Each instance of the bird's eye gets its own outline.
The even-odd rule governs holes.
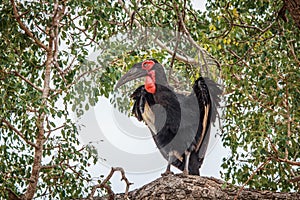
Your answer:
[[[154,65],[155,64],[154,61],[150,60],[147,60],[143,62],[142,65],[142,69],[146,70],[150,70]]]

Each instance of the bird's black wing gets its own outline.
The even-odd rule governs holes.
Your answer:
[[[161,85],[157,85],[157,93],[154,95],[146,91],[144,86],[141,86],[135,90],[131,97],[134,101],[132,112],[139,121],[144,121],[150,130],[153,136],[153,138],[157,146],[165,158],[168,160],[168,156],[170,149],[170,143],[177,134],[180,123],[180,106],[175,93],[167,87]]]
[[[209,141],[210,133],[210,126],[211,122],[215,122],[217,114],[217,106],[219,106],[220,98],[222,91],[219,85],[212,80],[208,78],[204,78],[200,77],[195,82],[193,86],[194,93],[197,97],[199,106],[200,115],[199,122],[199,126],[197,134],[195,138],[196,142],[196,146],[195,150],[198,154],[198,159],[202,162],[205,156],[205,155]]]
[[[221,95],[222,91],[217,83],[207,78],[203,78],[201,77],[196,80],[193,86],[193,90],[189,96],[178,95],[181,107],[182,112],[182,117],[181,130],[186,138],[181,141],[189,142],[193,141],[187,149],[191,153],[189,163],[189,174],[199,175],[199,169],[203,162],[208,145],[210,136],[210,126],[211,122],[215,122],[217,113],[217,106],[219,105],[220,99],[219,95]],[[179,162],[178,160],[173,164],[182,170],[184,167],[184,162]],[[185,155],[183,159],[185,162]]]

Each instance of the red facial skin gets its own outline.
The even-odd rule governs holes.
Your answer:
[[[156,92],[155,77],[155,71],[153,70],[151,71],[149,71],[145,81],[145,88],[147,92],[154,94]]]
[[[155,63],[155,62],[151,60],[147,60],[142,63],[142,69],[146,70],[147,72],[148,70],[148,75],[146,77],[145,84],[145,88],[147,92],[154,94],[156,92],[156,88],[155,81],[156,81],[155,76],[155,71],[153,70],[151,70]]]

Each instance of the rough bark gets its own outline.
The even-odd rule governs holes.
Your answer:
[[[292,17],[296,26],[300,29],[300,0],[284,0],[285,6],[288,11]]]
[[[140,200],[169,199],[175,200],[178,199],[192,200],[195,199],[199,200],[204,199],[229,199],[235,199],[240,187],[228,185],[224,181],[214,178],[203,177],[195,176],[185,176],[182,174],[178,174],[176,175],[170,175],[158,178],[152,182],[138,189],[129,192],[129,199],[133,200],[136,199]],[[300,199],[300,193],[284,193],[267,191],[263,191],[244,189],[240,193],[238,199],[244,200],[261,199],[267,200],[268,199],[287,199],[291,200],[296,199]],[[114,199],[124,199],[124,194],[118,194]],[[102,198],[93,198],[96,199],[104,199]]]

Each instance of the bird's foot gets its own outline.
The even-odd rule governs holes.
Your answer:
[[[175,174],[171,171],[169,170],[166,170],[165,172],[160,175],[162,176],[166,176]]]
[[[186,169],[183,170],[183,175],[186,176],[190,175],[189,174],[188,170]]]

